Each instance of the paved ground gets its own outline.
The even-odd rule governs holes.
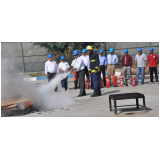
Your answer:
[[[159,85],[155,83],[156,84],[149,84],[149,79],[145,79],[145,84],[143,85],[139,85],[135,87],[130,86],[128,87],[119,87],[103,88],[102,91],[102,96],[94,98],[89,97],[93,92],[93,90],[89,89],[90,90],[86,90],[87,96],[81,97],[82,98],[75,97],[79,94],[79,89],[74,91],[73,86],[73,80],[69,78],[69,82],[68,84],[70,89],[68,92],[72,95],[76,102],[76,106],[70,106],[69,108],[65,109],[61,108],[61,109],[52,110],[44,111],[33,111],[33,112],[26,115],[24,116],[27,117],[159,117]],[[109,107],[109,98],[108,98],[110,94],[131,93],[133,92],[137,92],[141,93],[145,95],[146,101],[147,112],[144,112],[142,107],[140,107],[137,111],[136,106],[130,107],[119,107],[118,110],[118,115],[116,115],[112,112],[110,112]],[[117,101],[117,105],[127,105],[136,104],[135,100],[124,100],[120,101]],[[46,81],[48,80],[40,80],[42,81],[38,81],[32,82],[32,85],[34,85],[38,87],[48,82]],[[60,84],[59,85],[59,92],[62,92]],[[141,98],[139,101],[140,104],[143,104]]]

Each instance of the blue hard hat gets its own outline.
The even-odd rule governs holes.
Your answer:
[[[61,56],[61,60],[64,60],[66,58],[63,56]]]
[[[52,58],[52,55],[50,54],[48,54],[48,58]]]
[[[79,51],[78,50],[74,50],[73,55],[78,55],[79,53]]]
[[[124,53],[128,53],[128,49],[124,49]]]
[[[142,48],[138,48],[138,50],[136,51],[141,52],[142,50]]]
[[[99,53],[103,53],[105,52],[101,49],[100,51],[99,49]]]
[[[112,48],[110,48],[109,52],[113,52],[115,50]]]
[[[84,49],[83,48],[82,53],[86,53],[86,49]]]
[[[152,47],[150,47],[149,51],[154,51],[154,48]]]

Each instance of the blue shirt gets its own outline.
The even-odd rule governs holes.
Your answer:
[[[114,64],[114,65],[118,63],[118,59],[117,55],[113,54],[114,55],[109,54],[108,56],[107,54],[107,64]]]
[[[98,66],[107,65],[106,57],[104,56],[101,57],[99,54],[99,57],[100,65]]]

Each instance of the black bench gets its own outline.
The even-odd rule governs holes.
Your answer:
[[[136,99],[136,105],[138,110],[139,108],[139,106],[142,106],[142,105],[139,105],[138,98],[143,98],[143,107],[143,108],[146,112],[145,98],[144,94],[139,93],[135,92],[136,93],[129,93],[121,94],[117,94],[109,95],[109,101],[110,111],[112,111],[112,108],[111,99],[114,100],[114,104],[115,114],[117,114],[117,107],[130,106],[136,106],[134,105],[129,105],[117,106],[116,101],[117,100],[132,99]]]

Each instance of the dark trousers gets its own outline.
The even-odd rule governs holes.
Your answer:
[[[75,88],[77,89],[78,86],[80,88],[79,76],[79,72],[77,72],[77,81],[74,81]],[[78,83],[79,81],[79,85]]]
[[[61,80],[61,85],[63,89],[64,87],[66,91],[68,88],[68,80],[67,82],[68,78],[67,76],[65,79]]]
[[[82,95],[86,93],[85,90],[85,69],[84,69],[80,71],[78,71],[79,77],[80,91],[80,95]]]
[[[90,83],[91,81],[90,86],[92,89],[93,85],[93,77],[91,73],[90,78]]]
[[[157,71],[157,67],[149,67],[150,73],[150,82],[153,82],[153,72],[155,73],[155,77],[157,83],[158,81],[158,76]]]
[[[51,73],[47,72],[48,76],[47,79],[48,77],[48,82],[50,82],[53,78],[54,80],[54,78],[56,75],[56,73]],[[56,87],[55,90],[56,92],[58,89],[58,87]]]
[[[103,76],[103,80],[104,86],[106,86],[106,82],[105,73],[105,66],[100,66],[100,79],[101,77],[101,72]]]
[[[94,91],[96,91],[100,90],[100,86],[99,82],[100,76],[100,72],[96,72],[98,73],[92,73],[93,81],[94,87]]]
[[[88,69],[89,68],[85,67],[85,74],[88,79],[89,79],[89,74]]]

